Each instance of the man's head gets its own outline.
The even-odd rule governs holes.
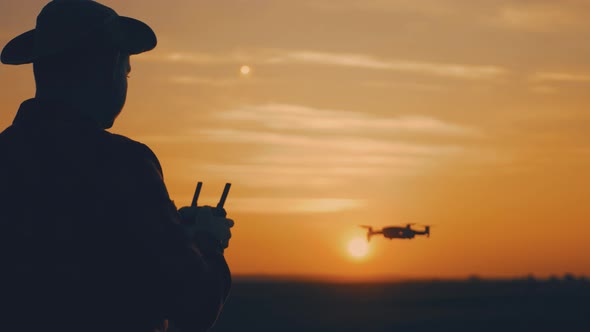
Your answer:
[[[110,128],[125,103],[127,88],[127,76],[130,70],[129,56],[151,50],[156,46],[157,40],[155,35],[149,26],[137,20],[120,16],[113,10],[94,1],[86,0],[54,0],[44,7],[37,19],[36,29],[27,32],[15,38],[6,45],[2,52],[1,59],[3,63],[17,65],[33,62],[38,98],[53,99],[68,103],[95,121],[103,128]]]
[[[110,128],[121,111],[126,101],[128,76],[131,70],[129,54],[123,52],[111,46],[105,45],[98,47],[89,45],[85,48],[81,48],[75,53],[60,54],[41,58],[33,62],[33,67],[37,90],[36,97],[40,99],[57,100],[68,103],[74,108],[103,128]]]

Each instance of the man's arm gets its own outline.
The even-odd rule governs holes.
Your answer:
[[[133,167],[131,178],[132,188],[129,188],[130,208],[131,215],[129,219],[130,226],[137,236],[136,241],[142,245],[157,267],[157,274],[161,276],[166,316],[175,326],[183,331],[205,331],[213,325],[222,309],[225,300],[228,294],[231,283],[230,271],[216,241],[202,234],[193,242],[181,228],[179,215],[174,204],[170,199],[165,186],[160,165],[154,154],[146,146],[141,145],[140,157]]]

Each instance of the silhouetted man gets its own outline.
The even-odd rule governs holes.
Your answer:
[[[215,322],[227,297],[231,280],[222,249],[227,248],[233,221],[225,218],[225,211],[208,208],[183,208],[183,221],[168,195],[157,158],[146,145],[107,132],[124,105],[127,91],[127,76],[131,70],[129,56],[151,50],[156,46],[156,36],[146,24],[133,19],[119,16],[111,9],[92,1],[57,0],[48,4],[38,16],[36,28],[17,37],[5,46],[1,58],[3,63],[16,65],[32,63],[37,87],[36,96],[22,104],[11,126],[0,134],[0,272],[1,330],[6,331],[151,331],[162,328],[168,319],[181,331],[205,331]]]

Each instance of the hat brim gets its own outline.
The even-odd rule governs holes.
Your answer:
[[[117,24],[117,31],[113,31],[113,41],[115,46],[122,51],[132,55],[134,55],[149,51],[155,48],[157,44],[157,38],[153,30],[146,24],[138,20],[127,17],[119,16],[116,18]],[[14,65],[19,65],[33,63],[37,59],[50,54],[58,54],[64,50],[57,49],[53,50],[48,50],[41,54],[37,54],[35,48],[35,37],[36,35],[35,28],[22,34],[11,40],[4,48],[1,54],[0,59],[3,64]]]
[[[157,38],[153,30],[148,25],[141,21],[132,18],[119,16],[118,20],[120,24],[120,36],[117,38],[119,43],[119,48],[131,55],[134,55],[149,51],[155,48],[157,44]]]
[[[0,59],[3,64],[18,65],[32,63],[34,58],[34,50],[35,30],[33,29],[22,34],[16,37],[9,42],[3,49],[1,54]]]

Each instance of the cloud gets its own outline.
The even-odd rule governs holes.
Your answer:
[[[367,203],[363,200],[355,199],[329,198],[287,198],[263,197],[261,198],[234,198],[228,203],[228,207],[234,212],[246,213],[269,214],[282,214],[305,213],[327,213],[360,208],[364,207]]]
[[[260,50],[255,50],[216,54],[206,53],[173,53],[148,55],[138,58],[142,61],[152,61],[201,65],[212,65],[231,64],[240,65],[245,63],[257,65],[263,64],[270,65],[314,65],[352,68],[372,70],[402,72],[414,74],[472,80],[483,79],[494,79],[507,73],[506,69],[498,66],[486,65],[475,65],[444,63],[412,60],[394,59],[386,59],[366,54],[346,53],[335,53],[307,50]]]
[[[531,78],[533,81],[546,82],[590,82],[590,74],[584,74],[561,72],[538,72],[533,74]]]
[[[366,81],[361,83],[364,86],[374,88],[402,89],[430,92],[442,92],[448,90],[448,86],[444,85],[436,84],[431,84],[411,82],[382,81]]]
[[[212,163],[202,166],[202,170],[212,173],[230,174],[253,186],[289,186],[294,184],[319,185],[329,183],[343,183],[352,178],[383,176],[398,176],[415,174],[442,161],[464,152],[464,148],[456,144],[441,144],[437,139],[428,144],[414,142],[410,137],[403,140],[392,138],[391,133],[411,133],[421,136],[428,135],[443,136],[455,139],[469,139],[480,134],[475,130],[430,117],[418,116],[395,117],[377,116],[353,111],[325,110],[300,105],[278,104],[263,104],[235,108],[217,112],[213,116],[213,125],[183,135],[142,137],[141,140],[151,143],[210,143],[225,144],[236,149],[250,152],[226,164]]]
[[[420,144],[409,142],[399,142],[391,139],[348,136],[297,134],[226,129],[211,129],[200,132],[199,141],[204,144],[227,144],[218,148],[234,156],[231,161],[199,163],[188,174],[206,174],[210,178],[220,181],[230,178],[237,185],[258,190],[271,190],[281,196],[292,195],[320,197],[298,205],[298,210],[292,212],[330,212],[346,209],[355,209],[364,206],[350,196],[344,196],[342,201],[325,201],[329,196],[341,191],[349,195],[359,194],[359,191],[342,191],[346,188],[355,187],[360,183],[370,187],[372,183],[381,183],[395,178],[419,176],[464,153],[464,149],[458,146]],[[248,207],[253,212],[266,211],[269,205],[281,204],[270,200],[268,203]],[[273,206],[278,212],[284,208]]]
[[[319,109],[305,106],[286,104],[267,104],[263,105],[246,106],[217,113],[216,116],[224,120],[248,122],[258,124],[270,129],[283,130],[304,130],[310,132],[317,132],[360,133],[375,132],[387,134],[405,132],[424,134],[455,135],[472,135],[476,132],[472,129],[445,122],[434,118],[422,116],[411,116],[391,117],[375,116],[365,113],[352,111]]]
[[[235,53],[222,54],[216,53],[194,52],[190,53],[174,52],[163,54],[154,52],[154,54],[145,54],[138,58],[139,60],[161,62],[179,63],[197,65],[209,65],[233,63],[241,63],[251,61],[251,57],[243,54],[234,52]]]
[[[264,155],[251,157],[248,160],[254,163],[264,165],[289,166],[296,165],[311,166],[320,164],[334,167],[338,167],[346,172],[347,169],[353,169],[357,172],[364,167],[370,170],[373,167],[385,166],[390,167],[410,167],[415,166],[417,162],[421,163],[423,160],[414,156],[410,157],[406,156],[390,156],[366,154],[357,154],[354,159],[341,155],[332,155],[321,153],[307,153],[306,158],[302,159],[297,155]],[[347,168],[340,167],[345,164]],[[297,169],[296,172],[298,172],[302,169]]]
[[[266,188],[279,189],[296,188],[303,191],[310,190],[317,194],[323,192],[326,188],[330,188],[346,186],[358,180],[376,178],[383,176],[389,177],[414,176],[424,171],[426,164],[412,161],[398,164],[389,161],[365,165],[353,155],[346,156],[342,155],[335,158],[344,160],[343,164],[327,163],[317,159],[309,159],[305,153],[292,153],[292,150],[287,149],[283,151],[264,152],[262,159],[269,160],[265,162],[257,162],[252,159],[247,158],[234,164],[218,164],[212,163],[196,167],[196,172],[209,174],[221,180],[230,177],[242,186],[246,186],[254,188]],[[293,163],[289,164],[285,163],[287,154],[293,158]]]
[[[422,0],[418,1],[408,0],[315,0],[307,2],[310,8],[333,12],[344,11],[368,11],[382,13],[397,13],[418,21],[423,17],[431,22],[438,20],[451,21],[467,21],[473,24],[480,24],[532,32],[542,32],[589,27],[587,17],[590,10],[590,2],[583,0],[543,0],[525,1],[511,0],[491,1],[483,0],[479,1],[473,0]]]
[[[524,3],[512,4],[500,8],[497,16],[493,18],[492,23],[504,27],[530,31],[555,31],[562,28],[572,28],[588,26],[587,20],[588,6],[581,2],[571,1],[564,3],[561,1],[551,1],[549,2],[540,1]]]
[[[462,147],[429,145],[403,142],[383,138],[379,139],[353,136],[315,135],[224,129],[212,129],[201,132],[201,138],[205,141],[229,144],[228,146],[240,146],[240,151],[251,151],[246,155],[233,161],[233,164],[210,164],[200,166],[199,171],[226,177],[229,175],[244,185],[255,187],[271,188],[280,190],[295,187],[300,189],[323,190],[328,186],[332,187],[372,179],[417,175],[431,167],[463,152]]]
[[[174,63],[194,65],[213,65],[236,64],[241,65],[247,63],[262,63],[267,62],[272,55],[271,51],[252,49],[247,51],[234,51],[222,53],[196,52],[178,52],[174,51],[170,52],[162,51],[155,51],[155,52],[140,54],[142,55],[136,58],[140,61]]]
[[[421,116],[394,117],[373,115],[354,111],[319,109],[307,106],[275,103],[237,107],[214,113],[207,127],[171,136],[149,136],[139,138],[147,143],[197,144],[213,146],[215,150],[222,150],[233,158],[202,160],[190,169],[187,174],[204,174],[211,179],[221,181],[231,178],[233,183],[255,190],[271,190],[280,197],[301,197],[306,198],[295,202],[290,199],[262,199],[256,203],[243,203],[242,207],[248,212],[267,213],[269,208],[279,211],[304,212],[331,212],[362,207],[363,203],[355,195],[333,198],[334,192],[359,184],[381,183],[386,179],[421,175],[467,152],[465,148],[456,143],[443,143],[438,138],[427,143],[415,141],[416,137],[433,135],[453,141],[471,139],[478,134],[475,130],[438,119]],[[402,140],[391,135],[391,133],[415,133]]]
[[[173,76],[168,79],[172,83],[182,85],[202,85],[218,87],[226,87],[248,82],[252,81],[249,79],[243,79],[213,78],[193,76]]]
[[[460,148],[451,146],[437,147],[415,144],[397,142],[389,140],[350,136],[335,136],[321,137],[308,135],[294,134],[288,134],[272,132],[258,131],[250,131],[227,129],[208,129],[200,131],[207,139],[220,142],[260,144],[296,148],[307,148],[319,151],[337,151],[353,153],[363,153],[361,152],[392,154],[429,155],[442,155],[457,152]]]
[[[470,79],[489,79],[497,77],[505,73],[505,69],[495,66],[480,66],[414,61],[394,59],[383,59],[368,55],[362,54],[333,53],[310,51],[294,51],[269,60],[274,63],[301,63],[359,68],[364,69],[381,70],[412,73],[416,74],[440,76],[455,78]]]
[[[312,0],[307,3],[311,8],[330,11],[355,11],[362,10],[369,11],[390,12],[413,13],[432,15],[447,15],[458,8],[448,1],[443,2],[439,1],[431,1],[423,0],[419,1],[411,0]]]
[[[198,131],[194,134],[171,136],[145,136],[138,139],[149,144],[158,143],[227,144],[223,150],[234,155],[231,161],[221,163],[213,161],[206,162],[202,161],[187,174],[201,173],[220,180],[230,178],[237,184],[254,188],[270,188],[278,192],[290,192],[295,188],[301,192],[312,191],[319,195],[328,188],[347,186],[353,183],[364,182],[368,179],[379,179],[405,176],[416,176],[463,153],[464,148],[454,145],[432,145],[398,141],[385,138],[372,138],[360,136],[320,135],[306,134],[280,133],[263,130],[239,130],[223,128]],[[248,153],[230,152],[232,151],[248,151]]]

